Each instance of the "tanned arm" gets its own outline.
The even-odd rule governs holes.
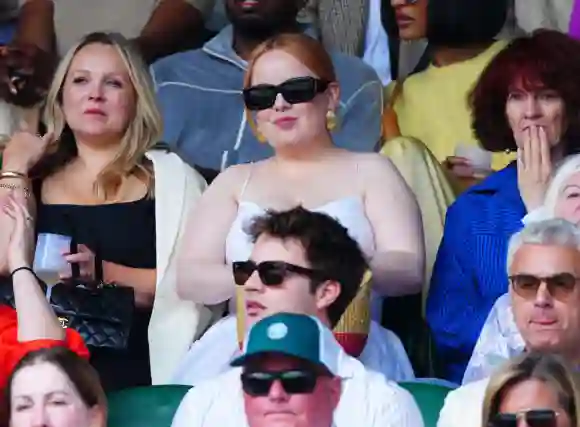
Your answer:
[[[152,63],[157,59],[181,50],[187,42],[193,40],[202,33],[204,27],[203,8],[207,10],[213,6],[213,0],[197,0],[200,6],[196,6],[185,0],[161,0],[157,6],[136,42],[148,63]]]
[[[54,4],[52,0],[20,0],[21,8],[20,6],[17,28],[14,43],[30,44],[34,45],[45,52],[55,55]]]

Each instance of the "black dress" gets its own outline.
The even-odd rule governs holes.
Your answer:
[[[153,199],[144,198],[138,201],[94,206],[74,205],[47,205],[38,200],[37,232],[61,234],[74,237],[78,244],[84,244],[93,250],[97,247],[101,259],[128,267],[152,269],[156,268],[155,203]],[[124,388],[151,384],[147,331],[152,309],[136,309],[127,350],[123,351],[91,348],[91,363],[100,374],[102,385],[107,392]]]

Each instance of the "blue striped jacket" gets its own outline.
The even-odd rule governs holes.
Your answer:
[[[442,361],[443,377],[460,384],[465,369],[486,318],[497,298],[507,291],[506,257],[508,239],[522,228],[522,219],[527,211],[520,196],[517,184],[517,171],[515,162],[495,173],[482,182],[463,193],[447,211],[443,238],[435,262],[426,309],[427,320],[432,330],[437,350],[438,360]]]

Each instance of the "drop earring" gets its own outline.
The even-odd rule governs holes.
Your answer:
[[[256,129],[255,135],[258,141],[258,142],[263,144],[267,142],[267,141],[265,137],[262,133],[257,130]]]
[[[337,118],[335,112],[331,110],[329,110],[326,115],[326,125],[327,129],[331,132],[336,129],[337,125]]]

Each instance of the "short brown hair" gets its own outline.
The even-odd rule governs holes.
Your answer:
[[[541,29],[534,32],[533,34],[515,39],[488,64],[469,96],[472,113],[472,129],[484,149],[494,152],[517,149],[512,130],[506,117],[505,109],[508,96],[514,85],[520,83],[529,89],[545,88],[553,90],[563,99],[565,106],[567,128],[561,138],[566,144],[566,154],[576,153],[580,147],[580,65],[580,43],[566,35],[557,31]]]
[[[59,347],[44,348],[31,352],[21,359],[12,372],[8,380],[4,394],[3,417],[9,417],[11,412],[11,402],[12,386],[14,378],[19,371],[27,367],[43,363],[48,363],[60,369],[69,379],[79,394],[84,404],[89,408],[99,407],[103,414],[103,419],[106,420],[107,414],[107,402],[105,394],[100,382],[99,375],[86,359],[81,357],[66,347],[58,346]]]
[[[311,267],[335,279],[340,285],[341,289],[340,294],[334,303],[328,308],[328,316],[332,327],[336,325],[351,302],[357,294],[367,267],[367,263],[357,242],[350,237],[346,228],[334,219],[325,214],[307,210],[300,206],[289,210],[280,212],[268,211],[266,215],[256,218],[247,230],[254,242],[263,234],[283,240],[289,239],[298,241],[304,249],[305,256]],[[311,281],[311,292],[315,291],[321,282]]]

